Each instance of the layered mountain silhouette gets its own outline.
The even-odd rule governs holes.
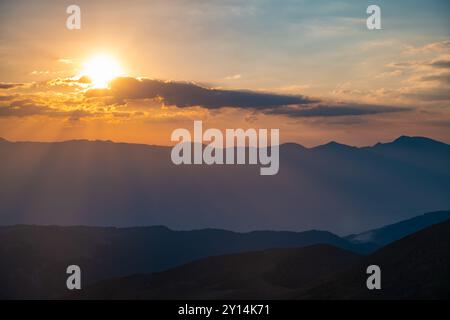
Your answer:
[[[150,275],[138,275],[105,281],[68,296],[68,298],[107,299],[382,299],[450,299],[450,220],[417,232],[393,243],[366,257],[357,255],[329,245],[318,245],[297,249],[278,249],[206,258],[163,272]],[[374,264],[381,267],[382,290],[368,290],[366,286],[366,267]]]
[[[205,258],[177,268],[151,275],[136,275],[124,278],[108,280],[66,297],[89,299],[223,299],[255,299],[282,298],[288,295],[296,288],[316,284],[319,280],[336,272],[343,271],[345,267],[359,260],[359,255],[328,245],[316,245],[297,249],[277,249]]]
[[[259,176],[259,166],[246,165],[210,166],[205,165],[177,166],[171,163],[169,147],[116,143],[105,141],[72,141],[52,143],[10,142],[3,140],[0,144],[0,174],[2,181],[0,188],[0,224],[35,224],[117,226],[165,225],[177,229],[219,228],[237,231],[264,230],[327,230],[341,235],[354,233],[410,218],[423,212],[450,208],[450,146],[430,139],[417,137],[401,137],[392,142],[361,148],[346,146],[335,142],[309,149],[296,144],[285,144],[280,147],[280,172],[274,176]]]
[[[290,295],[291,298],[310,299],[446,299],[450,299],[450,221],[431,226],[390,244],[364,259],[359,263],[345,271],[333,276],[319,284],[306,290],[302,289]],[[365,267],[372,264],[379,265],[382,271],[382,290],[367,291],[365,282],[367,278]]]
[[[450,219],[450,211],[437,211],[439,212],[426,213],[426,214],[380,228],[345,237],[348,240],[355,244],[367,244],[369,247],[366,249],[370,251],[370,246],[371,246],[375,249],[390,243],[403,237],[430,226]]]
[[[238,284],[243,276],[249,279],[248,286],[237,289],[241,297],[262,296],[263,292],[284,295],[306,283],[312,283],[344,268],[381,246],[376,243],[356,241],[350,237],[342,238],[326,231],[287,232],[261,231],[242,233],[213,229],[186,231],[175,231],[162,226],[126,228],[75,226],[71,227],[18,225],[0,227],[0,257],[7,257],[0,260],[0,298],[58,298],[67,294],[65,283],[67,276],[65,272],[68,265],[75,264],[82,268],[83,287],[91,286],[100,281],[113,278],[113,286],[117,285],[116,281],[125,281],[123,289],[117,289],[115,297],[128,297],[134,291],[138,294],[139,288],[133,287],[135,283],[158,279],[161,291],[151,292],[152,297],[166,298],[168,276],[154,278],[154,273],[169,269],[182,270],[170,285],[178,286],[180,282],[190,281],[185,269],[175,267],[191,262],[190,271],[207,276],[209,272],[213,278],[220,282],[222,277]],[[412,220],[420,221],[421,229],[449,218],[450,211],[425,214]],[[397,228],[403,224],[411,225],[410,220],[378,229],[392,230],[389,235],[395,234],[395,238],[402,238],[414,232],[417,228]],[[193,297],[198,295],[195,285],[186,284],[186,291],[177,288],[179,293],[184,292],[188,296],[191,289]],[[277,287],[267,287],[263,290],[261,277],[273,281]],[[151,274],[148,276],[135,276],[119,279],[136,274]],[[202,258],[207,258],[199,263],[193,261]],[[250,251],[254,252],[240,261]],[[160,273],[172,275],[171,271]],[[142,297],[149,297],[146,292]],[[252,269],[257,263],[257,269]]]
[[[107,278],[160,271],[172,267],[203,257],[231,253],[272,248],[302,247],[319,243],[330,244],[353,251],[365,251],[368,246],[364,244],[355,244],[326,231],[308,231],[299,233],[263,231],[247,233],[238,233],[222,230],[209,229],[192,231],[174,231],[162,226],[129,228],[80,227],[32,226],[21,225],[8,227],[0,227],[0,256],[8,259],[0,259],[0,298],[40,298],[57,297],[66,291],[65,283],[67,266],[72,264],[79,265],[83,271],[83,284],[87,285]]]

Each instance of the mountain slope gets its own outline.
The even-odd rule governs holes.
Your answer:
[[[319,245],[296,249],[281,249],[205,258],[167,271],[150,275],[137,275],[129,277],[104,281],[67,296],[67,298],[100,299],[381,299],[450,299],[450,220],[427,228],[393,243],[366,257],[360,256],[326,245]],[[366,287],[366,267],[373,264],[380,265],[382,290],[369,291]]]
[[[0,224],[36,224],[118,226],[163,225],[178,229],[220,228],[239,231],[268,229],[285,230],[328,230],[340,234],[348,234],[409,218],[419,213],[450,208],[450,146],[425,138],[403,138],[399,141],[367,148],[356,148],[334,143],[309,149],[293,144],[282,145],[280,149],[280,172],[274,176],[259,176],[259,166],[175,166],[170,159],[170,148],[144,145],[116,143],[104,141],[71,141],[56,143],[0,142],[0,175],[2,179],[0,186]]]
[[[437,212],[432,212],[390,225],[380,228],[364,232],[359,234],[348,236],[345,238],[355,243],[367,243],[376,244],[375,248],[383,246],[427,227],[450,219],[450,211],[439,211]]]
[[[290,298],[311,299],[450,299],[450,220],[433,226],[432,226],[397,241],[383,248],[366,258],[360,263],[346,271],[331,277],[326,281],[309,290],[302,290],[289,296]],[[381,282],[382,290],[375,290],[371,291],[366,288],[366,280],[365,267],[375,264],[381,267]]]
[[[177,268],[148,276],[138,275],[125,278],[106,281],[69,296],[73,298],[94,299],[213,299],[263,299],[269,297],[275,297],[284,295],[296,288],[310,285],[320,280],[321,278],[339,271],[358,260],[361,256],[327,245],[317,245],[298,249],[279,249],[205,258]]]
[[[355,245],[328,232],[312,231],[298,233],[261,231],[248,233],[237,233],[221,230],[173,231],[165,227],[115,228],[91,227],[23,226],[0,227],[0,298],[45,298],[58,296],[65,292],[66,268],[72,264],[80,265],[83,275],[83,286],[107,278],[118,277],[138,273],[146,273],[159,271],[208,256],[247,251],[283,247],[300,247],[320,243],[330,244],[353,250],[359,250],[359,246]]]

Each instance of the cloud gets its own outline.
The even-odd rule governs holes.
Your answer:
[[[59,78],[50,80],[45,83],[52,86],[56,85],[73,84],[87,84],[91,83],[91,79],[88,77],[86,76],[82,76],[78,78]]]
[[[450,73],[442,73],[444,74],[439,74],[423,76],[423,77],[419,79],[422,81],[436,81],[445,84],[450,85]]]
[[[42,95],[33,96],[25,95],[19,100],[18,95],[5,97],[2,101],[16,100],[0,107],[0,117],[20,117],[37,116],[64,117],[70,120],[78,120],[85,117],[110,116],[120,119],[127,119],[136,115],[130,111],[142,110],[155,107],[162,103],[166,106],[180,109],[197,107],[205,110],[217,110],[223,112],[222,108],[232,108],[249,110],[256,116],[257,111],[267,115],[278,115],[293,118],[325,118],[352,116],[364,116],[407,111],[411,108],[403,108],[392,105],[380,105],[368,103],[345,102],[334,100],[323,100],[300,95],[239,90],[228,90],[209,88],[190,82],[179,82],[127,77],[120,77],[113,80],[108,88],[97,89],[84,86],[87,91],[81,90],[76,93],[80,99],[74,99],[72,86],[81,86],[76,90],[83,89],[82,84],[89,84],[90,80],[86,77],[78,78],[54,79],[40,84],[48,89],[48,100],[42,100]],[[65,95],[61,94],[62,89],[70,91]],[[145,101],[153,101],[152,106],[148,105]],[[439,81],[431,78],[422,81]],[[163,111],[172,113],[172,109]],[[60,94],[55,94],[56,89]],[[51,107],[47,104],[51,101]],[[35,89],[41,88],[37,85]]]
[[[19,87],[25,85],[22,83],[10,83],[0,82],[0,89],[9,89]]]
[[[49,107],[36,104],[30,99],[26,99],[24,100],[12,101],[9,105],[5,106],[0,106],[0,117],[24,117],[36,115],[40,115],[46,113],[50,113],[54,111]]]
[[[446,59],[437,59],[439,60],[427,61],[414,61],[402,62],[390,63],[386,65],[386,66],[390,68],[407,69],[416,69],[422,67],[432,67],[438,69],[449,69],[450,67],[450,60]]]
[[[73,59],[65,58],[61,58],[57,60],[59,61],[58,62],[62,63],[63,64],[72,64],[74,63]]]
[[[242,78],[242,75],[240,74],[236,74],[232,75],[225,77],[225,80],[237,80]]]
[[[295,118],[308,117],[331,117],[354,116],[370,115],[397,112],[403,112],[411,110],[411,108],[398,107],[392,106],[346,103],[348,104],[321,104],[309,107],[292,107],[286,106],[265,111],[264,114],[283,115]]]
[[[68,117],[72,120],[77,120],[82,117],[86,117],[92,115],[91,113],[84,110],[77,109],[68,111],[66,110],[60,110],[43,105],[38,104],[31,99],[25,99],[23,100],[17,100],[12,102],[6,106],[0,106],[0,118],[7,117],[15,117],[22,118],[32,116],[37,116],[64,117]]]
[[[91,97],[112,96],[118,99],[118,102],[122,102],[127,99],[159,99],[167,105],[173,105],[181,108],[188,107],[198,106],[209,109],[217,109],[225,107],[245,108],[254,109],[267,109],[285,105],[293,105],[313,103],[318,101],[299,95],[286,95],[248,91],[229,90],[225,90],[206,88],[190,82],[175,82],[146,79],[138,79],[127,77],[121,77],[112,81],[110,85],[110,89],[91,89],[86,94],[87,97]]]
[[[445,41],[427,45],[421,48],[421,51],[433,53],[435,57],[427,59],[411,61],[404,61],[389,63],[386,67],[396,69],[392,72],[397,72],[399,76],[404,78],[399,81],[404,85],[399,88],[394,88],[390,90],[389,96],[399,101],[409,100],[414,101],[416,107],[425,106],[429,106],[431,102],[436,105],[446,106],[442,104],[450,100],[450,55],[446,54],[442,54],[442,50],[450,48],[450,41]]]
[[[430,43],[420,47],[411,47],[404,51],[405,54],[415,54],[420,53],[435,52],[439,52],[444,51],[450,49],[450,40],[444,40],[438,42]]]
[[[389,106],[367,104],[328,102],[310,98],[302,95],[295,95],[264,93],[249,91],[211,89],[199,86],[193,83],[183,82],[165,82],[160,80],[138,79],[127,77],[123,77],[112,80],[110,89],[91,89],[86,92],[86,97],[114,97],[118,103],[124,104],[125,100],[138,99],[160,99],[165,105],[171,105],[181,108],[198,106],[203,108],[216,110],[224,107],[228,107],[260,111],[267,115],[282,115],[293,118],[306,117],[329,117],[358,116],[407,111],[411,109]]]
[[[443,87],[439,87],[437,88],[425,89],[421,90],[417,90],[414,92],[410,92],[404,93],[404,95],[410,98],[425,101],[429,101],[433,102],[438,101],[450,101],[450,91],[447,87],[441,88]]]
[[[450,60],[439,60],[435,61],[434,60],[431,64],[430,62],[430,66],[437,68],[444,69],[449,69],[450,67]]]
[[[15,95],[0,95],[0,101],[6,101],[11,100],[16,97],[15,96]]]

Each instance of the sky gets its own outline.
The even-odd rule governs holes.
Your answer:
[[[392,140],[401,135],[425,136],[450,143],[450,2],[446,0],[346,1],[254,0],[240,1],[188,0],[158,1],[146,0],[124,1],[61,1],[1,0],[0,5],[0,136],[9,140],[56,141],[72,139],[97,139],[150,144],[171,145],[170,134],[176,128],[192,129],[194,120],[203,120],[205,127],[224,128],[279,128],[281,142],[296,142],[308,147],[332,141],[359,146]],[[120,76],[101,88],[86,76],[91,70],[85,66],[98,55],[112,57],[120,67]],[[382,30],[368,30],[366,26],[366,9],[371,3],[381,7]],[[66,29],[66,7],[76,3],[81,9],[81,30]],[[94,60],[91,69],[99,64]]]

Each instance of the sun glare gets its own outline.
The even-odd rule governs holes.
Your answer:
[[[100,54],[92,57],[83,63],[83,67],[81,75],[89,77],[93,86],[97,88],[106,88],[111,80],[123,74],[123,70],[119,63],[112,57],[104,54]]]

